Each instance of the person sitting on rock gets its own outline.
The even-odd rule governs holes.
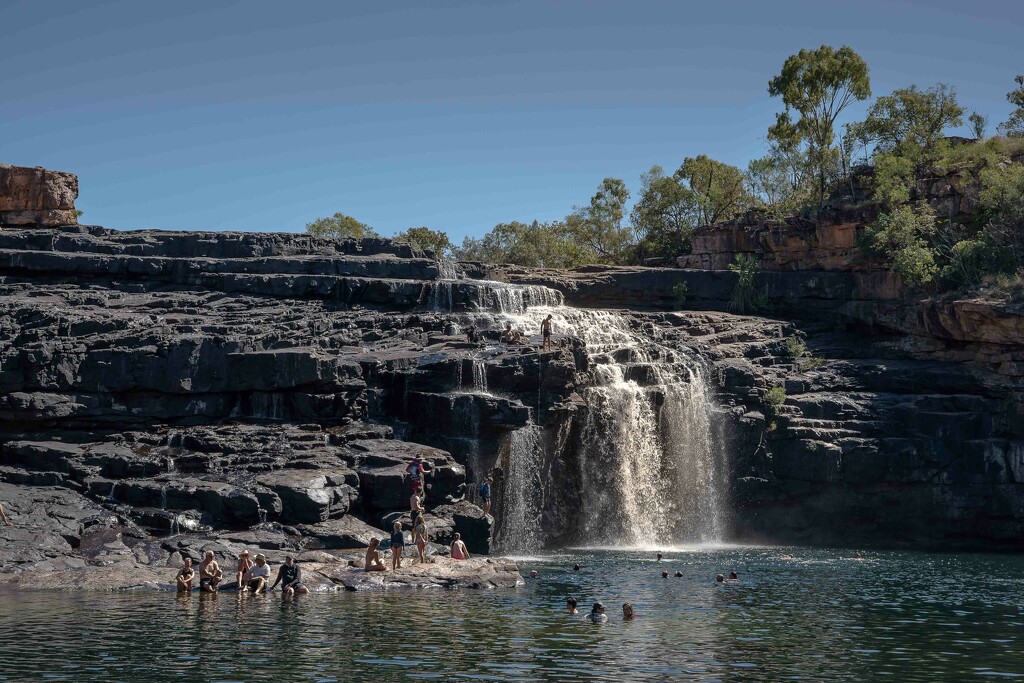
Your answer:
[[[382,561],[379,549],[381,540],[377,538],[372,538],[369,546],[366,552],[365,563],[365,572],[378,571],[386,571],[386,567]]]
[[[236,570],[236,582],[238,591],[244,590],[244,580],[246,575],[252,567],[253,563],[248,550],[243,550],[239,555]]]
[[[455,533],[450,547],[451,557],[456,560],[470,559],[471,556],[465,544],[461,539],[461,533]]]
[[[0,503],[0,517],[7,526],[11,526],[12,524],[11,520],[9,519],[4,510],[2,503]]]
[[[513,328],[511,323],[508,323],[505,329],[502,333],[499,340],[501,343],[510,344],[516,343],[518,333]]]
[[[424,476],[432,471],[422,460],[417,454],[407,466],[405,471],[412,483],[412,487],[414,492],[418,491],[422,488]]]
[[[247,571],[245,589],[257,594],[266,592],[270,574],[270,568],[266,561],[265,555],[259,552],[255,557],[255,564]]]
[[[223,573],[215,559],[213,551],[208,550],[199,566],[200,588],[201,592],[217,592],[219,584],[223,577]]]
[[[587,617],[587,619],[594,623],[598,623],[607,622],[608,618],[605,613],[605,609],[602,603],[598,602],[595,602],[592,608],[592,612]]]
[[[479,493],[482,505],[482,510],[485,515],[490,514],[491,500],[491,487],[492,479],[488,476],[481,484],[479,488]]]
[[[397,521],[393,523],[393,530],[391,534],[392,569],[396,570],[401,568],[401,559],[405,544],[405,538],[401,523]]]
[[[289,597],[293,595],[303,595],[309,592],[302,582],[301,577],[301,570],[298,564],[291,555],[285,556],[285,562],[280,567],[274,583],[269,587],[272,591],[280,582],[282,585],[283,597]]]
[[[183,562],[183,566],[178,572],[176,576],[176,584],[177,592],[182,593],[192,592],[193,583],[195,576],[195,571],[192,565],[192,558],[186,556]]]
[[[418,553],[418,560],[421,564],[426,562],[425,550],[428,542],[427,529],[423,515],[418,515],[413,528],[413,540],[416,545]]]
[[[467,330],[467,339],[470,343],[477,344],[480,340],[480,335],[477,330],[476,327],[471,325]]]

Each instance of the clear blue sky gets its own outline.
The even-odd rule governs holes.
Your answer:
[[[527,1],[266,2],[4,1],[0,5],[0,163],[41,166],[78,173],[84,222],[119,228],[183,228],[300,231],[308,220],[337,211],[349,213],[387,234],[418,224],[447,230],[454,241],[481,234],[500,221],[560,218],[587,199],[604,176],[622,177],[635,191],[640,173],[657,163],[672,171],[685,156],[703,153],[740,166],[762,153],[764,132],[782,105],[768,96],[765,86],[788,55],[804,47],[849,44],[868,61],[875,96],[912,83],[956,85],[962,104],[991,116],[990,130],[1009,113],[1004,96],[1024,67],[1024,3],[1019,0],[936,2],[687,2]]]

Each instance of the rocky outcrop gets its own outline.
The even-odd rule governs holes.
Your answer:
[[[38,167],[32,168],[0,164],[0,226],[51,226],[73,224],[77,223],[77,214],[74,203],[78,196],[78,178],[74,174],[48,170]]]

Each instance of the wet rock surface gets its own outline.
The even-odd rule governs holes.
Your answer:
[[[383,587],[377,577],[351,577],[336,554],[386,536],[396,520],[409,535],[411,484],[402,474],[415,455],[427,462],[426,519],[430,540],[443,548],[459,532],[473,554],[498,551],[505,463],[516,430],[535,427],[547,456],[543,477],[560,484],[538,524],[565,532],[580,509],[577,444],[593,370],[585,343],[566,330],[551,351],[499,341],[500,321],[487,311],[555,302],[551,290],[459,279],[430,255],[387,240],[322,240],[299,235],[114,231],[78,226],[4,230],[0,237],[0,500],[14,524],[0,527],[0,581],[24,586],[167,586],[182,557],[213,549],[228,568],[242,548],[332,566],[317,573],[323,586]],[[965,306],[924,322],[935,333],[869,336],[834,322],[798,322],[704,310],[666,312],[681,274],[692,279],[690,308],[723,308],[732,290],[729,275],[714,271],[603,268],[564,272],[506,269],[508,281],[554,287],[576,304],[624,306],[631,325],[667,345],[696,350],[714,381],[721,439],[728,439],[732,538],[786,542],[1019,548],[1024,542],[1024,414],[1016,311],[985,327],[970,316],[994,319],[988,312]],[[780,288],[834,310],[857,276],[840,272],[813,282],[805,272],[777,273]],[[403,585],[509,585],[508,572],[488,564],[455,581],[444,573],[395,581]],[[475,483],[492,470],[496,478],[493,517],[481,512]],[[805,338],[810,357],[791,358],[786,341]],[[775,407],[767,400],[771,387],[784,387],[786,400]],[[476,325],[482,341],[469,343],[463,329]],[[633,381],[647,382],[638,366]]]

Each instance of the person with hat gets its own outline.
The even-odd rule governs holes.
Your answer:
[[[284,564],[279,567],[276,579],[270,589],[273,590],[280,582],[282,585],[283,597],[288,597],[292,595],[301,595],[308,594],[308,588],[303,585],[301,578],[301,570],[298,564],[291,555],[286,555]]]
[[[270,568],[266,561],[265,555],[259,552],[255,557],[255,564],[248,570],[246,582],[246,589],[256,594],[266,591],[270,573]]]
[[[236,570],[236,582],[238,591],[244,590],[244,579],[246,575],[252,567],[253,563],[248,550],[243,550],[239,555]]]
[[[592,608],[592,612],[586,617],[593,623],[600,623],[607,622],[608,620],[603,604],[599,602],[595,602]]]

